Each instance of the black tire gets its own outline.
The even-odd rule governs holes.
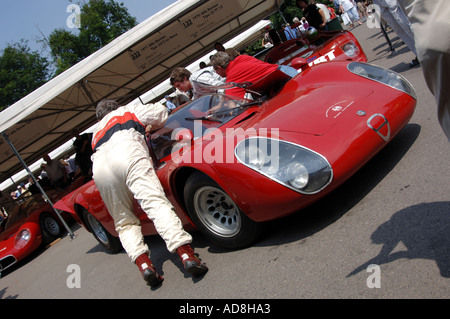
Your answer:
[[[258,237],[262,228],[262,224],[253,221],[247,217],[224,191],[221,187],[205,174],[198,172],[191,175],[187,181],[184,190],[184,198],[188,213],[192,221],[203,234],[216,245],[229,249],[238,249],[246,247],[253,243]]]
[[[85,209],[82,210],[83,216],[85,223],[93,235],[100,244],[102,246],[109,252],[114,254],[118,253],[123,250],[121,243],[119,238],[114,236],[108,232],[98,220],[91,214]]]
[[[39,217],[39,221],[42,237],[42,245],[46,245],[52,242],[57,239],[60,235],[62,230],[60,225],[58,221],[49,213],[42,213]]]

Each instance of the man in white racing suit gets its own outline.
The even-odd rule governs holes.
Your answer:
[[[149,105],[121,106],[114,100],[103,100],[98,103],[96,112],[99,123],[93,135],[92,148],[95,152],[92,157],[93,161],[93,178],[108,211],[114,220],[116,229],[123,247],[131,259],[139,268],[145,281],[152,287],[158,286],[164,280],[156,271],[148,256],[149,250],[144,241],[139,220],[133,212],[133,198],[136,199],[150,220],[152,220],[158,233],[164,240],[169,251],[178,253],[186,270],[194,276],[200,276],[207,272],[208,268],[196,257],[190,245],[192,238],[183,228],[181,221],[176,214],[173,207],[165,195],[164,191],[154,170],[145,137],[146,126],[151,126],[153,131],[164,124],[168,115],[167,109],[159,103]]]

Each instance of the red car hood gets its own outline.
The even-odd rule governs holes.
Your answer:
[[[319,86],[305,90],[293,90],[286,94],[280,94],[262,107],[266,107],[268,112],[259,120],[258,127],[265,128],[279,128],[280,131],[286,131],[317,135],[322,135],[328,132],[339,120],[341,116],[356,106],[360,100],[365,98],[374,92],[366,87],[359,87],[349,91],[345,85],[328,85],[325,87]],[[277,105],[282,105],[285,104],[284,108],[278,108]],[[292,101],[286,104],[286,100]],[[274,111],[270,112],[271,107]]]

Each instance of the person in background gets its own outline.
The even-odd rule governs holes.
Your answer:
[[[346,13],[351,22],[351,27],[353,27],[354,22],[357,22],[360,26],[363,23],[359,20],[361,19],[358,13],[357,9],[352,0],[338,0],[339,6],[339,10],[342,14]]]
[[[302,36],[306,31],[304,27],[302,22],[301,22],[299,18],[295,17],[293,19],[293,26],[295,26],[298,36],[298,38],[301,38]]]
[[[192,99],[194,100],[199,98],[200,96],[216,92],[214,88],[209,87],[214,86],[221,85],[225,83],[225,79],[219,75],[215,72],[212,66],[209,66],[192,73],[188,70],[184,68],[180,67],[175,68],[172,72],[170,76],[170,82],[173,87],[183,92],[187,92],[192,91],[193,95]]]
[[[32,195],[38,194],[40,193],[40,189],[39,188],[34,181],[34,179],[30,177],[28,181],[29,183],[28,189]]]
[[[1,215],[0,219],[0,223],[1,225],[1,221],[5,221],[7,219],[8,215],[8,210],[15,204],[12,202],[10,202],[14,199],[11,197],[9,197],[0,190],[0,215]]]
[[[23,182],[19,184],[17,188],[18,194],[18,196],[20,196],[24,194],[28,191],[25,187],[25,185]]]
[[[168,95],[165,96],[166,102],[166,106],[170,114],[173,110],[175,110],[177,106],[172,102],[172,97]]]
[[[214,69],[219,75],[225,78],[227,83],[232,82],[239,83],[248,82],[255,83],[259,80],[278,69],[279,70],[291,77],[298,75],[298,72],[294,68],[286,66],[267,63],[250,56],[244,55],[239,56],[234,59],[224,52],[218,52],[211,57],[211,62]],[[237,87],[233,88],[227,89],[225,93],[242,99],[246,94],[245,89]]]
[[[307,30],[309,26],[309,24],[304,16],[303,18],[302,16],[301,22],[303,26],[304,29]]]
[[[355,1],[357,8],[359,14],[363,21],[365,21],[366,20],[368,16],[367,9],[367,5],[368,1],[366,0],[355,0]]]
[[[76,138],[73,144],[73,146],[76,152],[75,161],[81,170],[81,174],[89,179],[92,174],[92,162],[91,158],[93,151],[91,147],[92,133],[88,133],[80,134],[79,133],[78,129],[71,130],[72,136]]]
[[[315,28],[315,29],[323,31],[327,31],[328,29],[326,25],[326,20],[324,12],[314,4],[310,4],[307,0],[297,0],[296,3],[297,7],[301,10],[302,10],[304,16],[308,22],[310,27],[311,26]]]
[[[407,16],[405,11],[405,7],[397,0],[373,0],[373,4],[378,5],[380,9],[381,18],[384,19],[391,28],[414,54],[416,57],[409,63],[410,67],[413,67],[419,65],[419,61],[417,57],[417,53],[415,43],[414,34],[412,29],[411,24]]]
[[[233,59],[240,55],[240,53],[234,49],[232,48],[225,49],[221,42],[216,42],[214,46],[214,49],[215,47],[216,51],[225,52]]]
[[[448,0],[401,0],[401,3],[404,7],[413,29],[415,44],[418,60],[420,63],[425,80],[429,89],[436,99],[437,107],[437,115],[439,122],[450,143],[450,90],[448,89],[450,84],[450,24],[449,20],[450,14],[450,6]]]
[[[286,39],[286,40],[297,39],[297,34],[295,30],[288,24],[284,24],[283,27],[284,32]]]
[[[321,3],[317,3],[316,1],[311,1],[310,3],[314,4],[323,11],[325,19],[325,23],[328,23],[331,19],[330,12],[325,4]]]
[[[262,46],[266,48],[270,48],[273,47],[273,42],[270,36],[270,32],[271,26],[269,25],[265,27],[265,32],[262,41]]]
[[[53,186],[63,189],[68,185],[68,176],[67,176],[65,167],[57,160],[52,160],[48,154],[43,155],[43,160],[46,162],[44,166],[40,165],[46,173],[48,178]]]

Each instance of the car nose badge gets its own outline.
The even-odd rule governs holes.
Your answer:
[[[379,113],[372,115],[367,121],[367,123],[368,127],[375,131],[385,142],[389,141],[390,137],[390,126],[388,121],[386,117],[383,115]],[[378,117],[380,117],[384,120],[383,121],[376,129],[372,124],[373,120]],[[380,132],[381,130],[384,126],[387,126],[387,132],[384,136],[384,134]]]

